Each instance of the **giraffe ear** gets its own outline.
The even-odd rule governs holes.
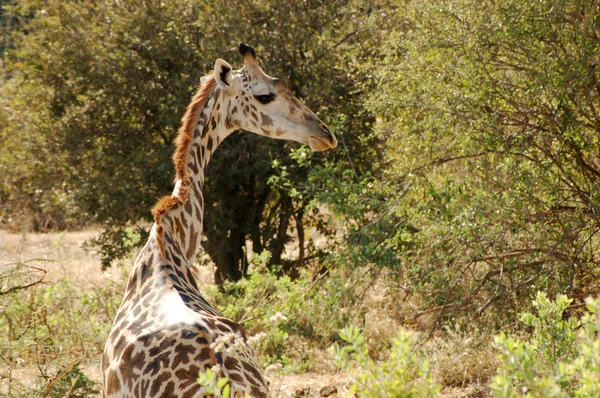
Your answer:
[[[231,73],[232,69],[231,65],[222,59],[217,59],[215,65],[214,72],[215,80],[219,88],[224,90],[229,88],[232,81]]]

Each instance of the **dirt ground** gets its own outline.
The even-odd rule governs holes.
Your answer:
[[[87,240],[96,235],[99,231],[87,231],[63,233],[33,234],[19,235],[0,230],[0,270],[17,261],[30,261],[26,264],[47,270],[47,274],[44,280],[47,284],[60,283],[66,276],[75,283],[80,283],[83,287],[114,283],[124,286],[123,278],[118,269],[111,269],[102,272],[99,257],[84,250],[81,245]],[[295,375],[267,374],[270,384],[270,388],[274,397],[304,397],[341,396],[347,389],[350,380],[340,375],[307,373]],[[33,384],[38,376],[35,368],[29,367],[13,371],[13,376],[18,378],[21,382]],[[100,382],[99,358],[81,368],[90,379]],[[207,268],[200,274],[205,276],[206,283],[212,283],[212,270]]]

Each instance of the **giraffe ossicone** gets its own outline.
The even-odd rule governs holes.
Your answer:
[[[246,332],[241,325],[220,315],[202,296],[192,269],[200,245],[203,226],[203,200],[204,170],[216,148],[229,134],[240,128],[267,137],[297,141],[308,145],[316,151],[337,147],[337,139],[319,118],[296,98],[281,80],[266,75],[259,67],[254,49],[242,43],[238,48],[246,61],[242,69],[236,71],[224,60],[216,60],[214,73],[202,79],[201,85],[184,115],[176,142],[177,146],[174,156],[176,181],[173,193],[161,199],[153,210],[155,221],[148,240],[138,256],[130,273],[124,297],[115,317],[102,357],[103,397],[208,397],[205,388],[196,382],[199,372],[212,368],[217,376],[229,378],[233,396],[268,397],[268,386],[255,363]]]

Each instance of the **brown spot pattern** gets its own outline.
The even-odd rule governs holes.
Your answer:
[[[267,127],[272,127],[274,124],[272,118],[265,114],[261,112],[261,116],[262,126]]]

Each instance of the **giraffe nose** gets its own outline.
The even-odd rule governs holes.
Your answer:
[[[331,131],[325,124],[321,123],[320,126],[323,131],[326,132],[328,138],[331,143],[331,148],[335,148],[337,145],[337,140],[335,136]]]

